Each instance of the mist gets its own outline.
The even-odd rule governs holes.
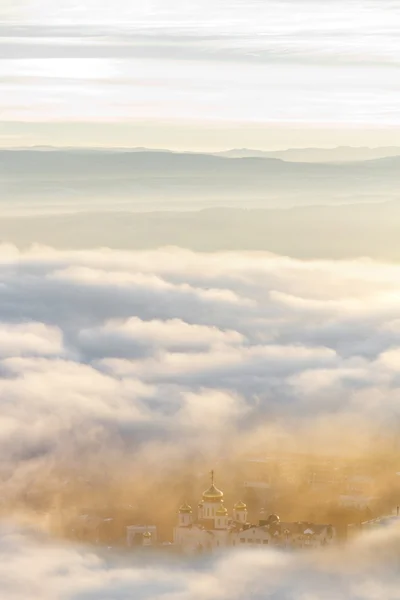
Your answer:
[[[320,459],[345,461],[348,469],[361,468],[374,476],[375,511],[392,509],[397,500],[399,387],[398,368],[400,337],[397,301],[400,280],[397,266],[368,260],[348,261],[300,261],[266,253],[225,253],[203,254],[175,248],[147,252],[95,251],[62,251],[38,246],[24,253],[11,246],[2,246],[0,254],[2,294],[1,298],[0,395],[3,403],[0,425],[3,516],[46,524],[47,531],[61,538],[70,536],[70,518],[89,509],[127,513],[130,519],[156,521],[167,540],[178,508],[185,498],[195,503],[208,482],[208,472],[214,467],[229,502],[244,494],[248,458],[298,455],[295,477],[278,485],[277,496],[268,500],[266,507],[292,519],[331,518],[337,491],[303,492],[293,500],[306,473]]]
[[[398,598],[398,530],[377,532],[353,543],[345,550],[330,552],[322,558],[312,554],[301,556],[273,552],[241,551],[203,561],[202,565],[168,560],[160,562],[154,560],[133,562],[104,553],[97,555],[89,548],[58,545],[44,540],[42,535],[8,528],[2,531],[0,549],[3,558],[0,569],[3,590],[11,600],[34,594],[44,599],[63,598],[74,600],[107,598],[128,599],[166,598],[170,600],[244,598],[274,598],[293,600],[309,597],[342,598],[346,600],[368,600],[382,597],[392,600]]]

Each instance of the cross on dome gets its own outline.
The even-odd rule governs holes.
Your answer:
[[[223,496],[224,496],[223,492],[216,487],[214,481],[214,471],[213,469],[210,473],[211,479],[211,487],[203,493],[203,498],[202,498],[204,502],[222,502]]]

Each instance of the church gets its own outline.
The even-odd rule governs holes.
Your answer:
[[[230,514],[224,504],[224,493],[217,488],[214,482],[214,473],[211,472],[211,485],[203,494],[197,508],[197,516],[193,512],[192,507],[185,503],[179,508],[178,523],[174,530],[174,544],[186,553],[214,552],[224,548],[248,546],[253,547],[298,548],[315,548],[322,547],[332,544],[335,540],[336,534],[334,529],[331,525],[300,522],[281,522],[277,515],[271,515],[267,517],[261,513],[258,524],[253,524],[248,521],[248,513],[246,504],[240,501],[235,504]]]

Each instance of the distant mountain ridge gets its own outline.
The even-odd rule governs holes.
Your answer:
[[[367,161],[396,156],[400,156],[400,147],[382,147],[378,148],[360,147],[342,147],[329,149],[323,148],[310,148],[290,149],[279,151],[266,151],[246,149],[234,149],[214,154],[230,158],[244,158],[248,157],[269,158],[276,158],[290,162],[332,163]]]
[[[362,162],[320,163],[285,161],[276,157],[256,157],[228,158],[220,155],[137,150],[129,151],[70,149],[45,149],[39,150],[0,150],[0,204],[16,205],[22,201],[31,205],[39,200],[49,205],[61,202],[99,203],[103,206],[123,202],[136,210],[168,209],[195,209],[220,206],[275,208],[316,204],[340,204],[369,201],[381,202],[398,198],[400,187],[400,156],[385,157]]]
[[[178,151],[167,149],[157,149],[142,147],[71,147],[34,146],[30,147],[0,148],[0,151],[25,152],[64,152],[80,154],[117,154],[136,153],[192,155],[204,155],[228,158],[273,158],[288,162],[313,163],[327,163],[360,162],[400,156],[400,146],[380,147],[373,148],[367,147],[340,146],[333,148],[291,148],[284,150],[276,151],[242,148],[216,152],[190,151]]]
[[[260,153],[254,157],[250,151],[232,151],[214,154],[187,152],[177,152],[136,148],[132,149],[99,149],[39,147],[23,149],[0,149],[0,176],[11,176],[15,173],[35,176],[46,175],[51,176],[55,174],[54,168],[59,173],[72,171],[76,174],[83,170],[87,175],[88,170],[99,169],[97,174],[101,179],[107,172],[112,175],[115,169],[128,175],[149,170],[155,174],[165,171],[179,173],[183,176],[190,175],[192,171],[201,174],[216,173],[216,168],[222,173],[238,174],[238,172],[244,175],[250,169],[251,175],[265,173],[271,165],[275,171],[278,166],[286,174],[303,172],[309,176],[315,173],[349,173],[354,169],[367,173],[364,166],[380,166],[385,162],[395,165],[400,164],[400,153],[372,158],[366,158],[362,161],[324,162],[302,161],[298,162],[283,160],[280,153]],[[244,152],[245,156],[234,156],[236,152]]]

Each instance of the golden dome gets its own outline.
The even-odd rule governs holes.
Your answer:
[[[152,534],[151,533],[147,531],[148,532],[143,533],[143,537],[147,539],[151,538],[152,536]]]
[[[241,501],[237,503],[236,503],[234,507],[235,510],[239,511],[243,511],[247,510],[247,505]]]
[[[185,503],[180,507],[179,512],[181,514],[190,514],[192,513],[192,509],[191,506],[186,503]]]
[[[226,516],[228,512],[226,508],[225,507],[221,505],[216,512],[216,515],[219,516]]]
[[[210,488],[204,492],[202,497],[204,502],[221,502],[223,498],[223,492],[217,488],[213,483]]]
[[[211,471],[210,476],[211,474],[211,487],[203,493],[202,500],[205,502],[222,502],[223,500],[223,492],[217,488],[214,484],[214,471]]]

